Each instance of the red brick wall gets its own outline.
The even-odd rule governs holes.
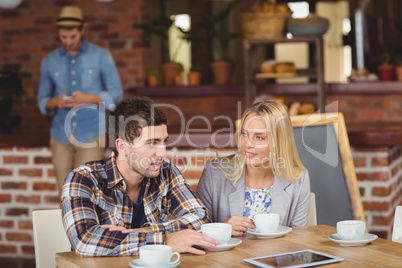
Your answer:
[[[378,94],[340,94],[332,95],[327,98],[327,104],[338,101],[339,109],[344,115],[346,122],[350,123],[366,121],[368,122],[379,121],[402,121],[402,92],[398,94],[381,94],[380,89]]]
[[[381,89],[379,89],[378,94],[364,93],[347,93],[349,94],[334,93],[328,94],[326,101],[326,105],[330,105],[336,102],[338,111],[342,112],[345,118],[346,123],[367,122],[380,121],[378,122],[389,121],[402,121],[402,91],[399,93],[381,93]],[[301,103],[311,103],[316,105],[317,100],[316,96],[307,94],[303,95],[297,94],[275,94],[276,97],[283,97],[285,102],[288,106],[297,101]]]
[[[81,7],[87,24],[85,39],[110,50],[117,66],[124,89],[143,84],[149,56],[148,44],[144,41],[143,34],[139,26],[149,19],[149,2],[145,0],[120,0],[109,3],[103,3],[92,0],[24,0],[20,6],[11,10],[0,9],[0,69],[7,65],[20,65],[19,76],[22,80],[23,94],[14,98],[13,114],[22,116],[22,124],[24,131],[42,131],[50,127],[50,121],[41,115],[37,107],[36,100],[40,76],[40,68],[41,60],[50,52],[59,46],[58,33],[55,23],[62,7],[68,5],[77,5]]]
[[[402,146],[393,146],[391,147],[359,147],[353,148],[352,152],[354,160],[356,174],[360,190],[368,228],[371,232],[375,233],[384,238],[391,239],[392,229],[395,207],[402,204]]]
[[[49,150],[44,148],[26,149],[20,148],[8,149],[0,149],[0,253],[0,257],[19,257],[34,258],[34,252],[32,226],[32,211],[38,209],[47,209],[58,208],[60,203],[60,198],[56,188],[56,182],[51,161],[51,154]]]

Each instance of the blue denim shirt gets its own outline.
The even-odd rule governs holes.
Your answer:
[[[55,115],[51,129],[51,137],[63,143],[67,144],[69,135],[73,133],[75,138],[78,143],[84,143],[94,139],[106,132],[106,109],[112,109],[122,98],[122,88],[119,76],[112,57],[109,51],[93,44],[84,41],[79,52],[73,56],[67,53],[63,45],[52,52],[42,61],[41,70],[41,74],[38,97],[38,105],[41,112],[46,115]],[[99,95],[101,102],[99,105],[92,104],[82,105],[69,109],[56,109],[52,111],[46,109],[47,102],[53,97],[63,93],[70,97],[73,91],[80,91],[86,94]]]

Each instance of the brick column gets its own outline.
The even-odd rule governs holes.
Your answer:
[[[360,190],[368,228],[370,232],[374,233],[383,238],[390,239],[391,237],[394,214],[396,206],[402,205],[402,197],[401,193],[402,187],[402,153],[401,146],[393,146],[391,147],[356,147],[352,149],[356,173]]]

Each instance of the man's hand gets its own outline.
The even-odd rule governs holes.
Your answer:
[[[198,255],[203,255],[206,253],[203,251],[195,248],[192,246],[199,246],[203,247],[214,248],[218,243],[216,240],[201,233],[191,229],[186,229],[188,230],[184,230],[172,233],[166,235],[166,239],[165,244],[171,246],[173,250],[173,252],[186,253],[186,252]]]
[[[49,100],[46,105],[46,109],[50,111],[56,109],[56,108],[63,109],[69,109],[81,104],[96,104],[98,105],[101,100],[99,96],[97,95],[92,95],[86,94],[80,91],[74,91],[70,99],[65,99],[63,98],[67,95],[63,93],[50,99]]]
[[[255,226],[252,220],[246,217],[242,216],[234,215],[235,216],[231,216],[227,221],[226,219],[225,223],[228,223],[232,225],[232,236],[241,236],[246,232],[248,228],[255,229]]]
[[[99,104],[99,103],[101,100],[99,96],[98,95],[94,95],[86,94],[80,91],[74,91],[71,96],[72,96],[72,99],[68,101],[68,108],[72,108],[78,105],[83,104]]]
[[[68,100],[64,100],[64,97],[66,97],[66,94],[63,93],[50,99],[49,100],[46,105],[46,109],[50,111],[51,110],[53,110],[57,108],[61,109],[68,108]]]
[[[120,231],[123,233],[139,232],[142,233],[151,233],[152,231],[152,229],[148,227],[139,228],[131,229],[126,229],[125,227],[112,225],[108,224],[105,224],[100,226],[101,228],[110,229],[108,230],[112,232],[115,231]]]
[[[59,109],[63,109],[67,107],[66,104],[68,103],[62,98],[66,97],[66,94],[61,94],[56,97],[57,102],[57,106]]]
[[[68,99],[66,99],[64,98],[68,96],[67,95],[63,93],[50,99],[47,104],[46,107],[48,110],[52,110],[56,108],[61,109],[72,108],[79,104],[74,100],[72,96]]]

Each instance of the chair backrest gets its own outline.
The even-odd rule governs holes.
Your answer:
[[[402,243],[402,206],[397,206],[395,212],[393,228],[392,237],[392,241]]]
[[[55,209],[53,210],[39,210],[33,212],[33,230],[34,240],[35,256],[36,268],[52,268],[56,267],[55,260],[55,254],[59,252],[71,251],[71,246],[62,224],[62,220],[61,209]]]
[[[308,226],[317,225],[317,221],[316,208],[315,194],[311,192],[310,197],[309,209],[308,210],[307,222],[306,226]]]

